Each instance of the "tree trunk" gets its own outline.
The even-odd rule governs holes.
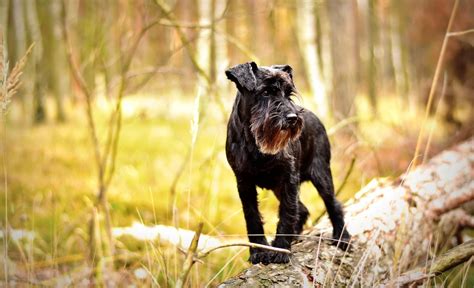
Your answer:
[[[380,38],[380,42],[383,48],[382,68],[383,86],[384,91],[393,91],[394,86],[395,72],[392,48],[393,45],[392,40],[392,20],[393,16],[391,12],[392,6],[394,1],[388,0],[390,1],[380,1],[380,6],[379,10],[380,16],[379,20],[380,24],[380,30],[379,34]]]
[[[353,21],[355,5],[354,1],[340,0],[332,0],[327,3],[330,26],[332,70],[332,95],[335,119],[346,118],[354,114],[355,110],[354,103],[356,92],[356,86],[357,70],[356,65],[357,61],[355,59],[359,56],[355,54],[356,33]]]
[[[56,120],[63,123],[66,119],[63,100],[64,88],[63,90],[64,76],[64,72],[63,68],[65,65],[63,55],[60,53],[65,49],[60,49],[60,32],[57,23],[59,23],[59,16],[60,2],[57,0],[53,1],[50,0],[46,1],[40,2],[38,7],[40,19],[42,19],[42,37],[43,41],[47,47],[44,51],[44,56],[41,61],[43,66],[42,73],[44,73],[47,80],[48,89],[55,100],[56,108]]]
[[[324,80],[321,68],[322,67],[316,45],[316,31],[317,25],[315,17],[315,6],[316,4],[310,1],[299,0],[296,8],[297,28],[297,38],[300,50],[304,60],[305,73],[313,99],[315,100],[318,114],[323,118],[328,116],[328,111],[327,98]]]
[[[41,72],[42,61],[44,54],[42,37],[39,24],[37,4],[35,1],[26,1],[25,5],[26,18],[25,18],[27,29],[27,37],[30,41],[35,43],[35,47],[32,53],[32,59],[34,69],[33,92],[33,122],[37,125],[46,121],[46,107],[44,91],[45,82],[45,75]]]
[[[369,58],[367,75],[368,85],[368,93],[369,99],[373,114],[377,114],[377,79],[377,60],[375,56],[375,51],[378,45],[378,21],[376,12],[377,0],[368,0],[368,10],[367,14],[368,18],[368,52]]]
[[[4,47],[8,47],[8,32],[9,9],[9,0],[4,1],[0,2],[0,20],[1,18],[0,25],[0,29],[2,36],[3,43]],[[8,58],[8,54],[6,55],[7,57],[5,58]]]
[[[407,106],[411,109],[413,109],[414,103],[409,97],[410,84],[409,65],[409,61],[408,56],[409,54],[406,35],[407,29],[404,19],[406,18],[406,7],[404,1],[392,1],[391,9],[393,10],[392,24],[392,49],[395,78],[397,93],[404,101]]]
[[[392,285],[390,281],[406,280],[406,275],[401,273],[416,268],[431,267],[428,272],[432,273],[438,258],[430,259],[431,255],[437,255],[450,247],[454,235],[464,228],[474,226],[474,218],[468,204],[474,203],[474,184],[473,180],[474,166],[474,137],[469,140],[440,154],[427,163],[412,170],[390,184],[385,180],[374,180],[361,190],[347,206],[346,215],[348,229],[353,236],[350,252],[343,252],[330,244],[331,227],[328,219],[324,219],[313,228],[299,237],[292,247],[292,256],[289,264],[254,265],[237,276],[224,282],[220,287],[242,286],[246,287],[289,286],[293,287],[327,285],[333,284],[337,287],[372,287],[382,284]]]

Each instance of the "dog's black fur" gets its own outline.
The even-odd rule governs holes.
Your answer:
[[[258,207],[256,186],[272,190],[280,202],[277,234],[271,246],[289,249],[294,235],[302,232],[303,226],[309,217],[309,211],[299,199],[299,187],[302,182],[311,181],[323,199],[333,226],[333,238],[342,240],[338,245],[343,249],[347,249],[347,242],[350,237],[345,228],[342,207],[335,197],[330,166],[330,144],[324,127],[318,118],[313,113],[294,104],[290,97],[297,93],[293,81],[292,68],[288,65],[276,65],[268,67],[259,67],[252,62],[234,66],[226,71],[227,77],[236,84],[238,91],[228,125],[226,147],[227,159],[236,176],[239,195],[242,203],[249,239],[253,243],[268,245],[264,232],[262,219]],[[254,248],[250,248],[250,262],[255,263],[286,263],[290,260],[288,254]]]

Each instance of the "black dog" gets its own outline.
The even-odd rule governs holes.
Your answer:
[[[294,235],[300,233],[309,215],[308,209],[299,199],[299,187],[302,182],[310,180],[317,189],[323,199],[333,226],[333,237],[336,241],[342,239],[338,246],[346,250],[350,236],[345,228],[342,207],[335,197],[330,166],[330,144],[324,127],[320,121],[313,113],[294,104],[290,98],[297,91],[293,82],[292,69],[289,65],[276,65],[269,67],[259,67],[253,62],[234,66],[226,71],[227,77],[236,84],[238,91],[228,125],[226,147],[227,160],[235,173],[239,195],[242,203],[250,242],[268,245],[264,232],[262,219],[258,207],[256,186],[272,190],[280,202],[277,234],[271,246],[289,249]],[[287,254],[266,250],[251,248],[249,261],[253,263],[286,263],[290,260]]]

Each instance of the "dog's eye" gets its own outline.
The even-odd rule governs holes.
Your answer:
[[[272,93],[272,89],[270,88],[265,89],[262,93],[262,96],[267,97]]]

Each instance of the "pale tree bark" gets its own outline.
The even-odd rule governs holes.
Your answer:
[[[1,1],[6,5],[7,17],[1,20],[9,26],[4,35],[7,51],[7,55],[10,63],[14,63],[19,60],[26,51],[27,47],[26,40],[26,32],[24,6],[23,1],[14,1],[10,0],[8,1]],[[19,87],[20,90],[18,94],[21,105],[22,113],[24,115],[29,115],[29,103],[31,103],[29,95],[26,92],[31,90],[33,86],[30,80]],[[28,66],[27,70],[29,70]]]
[[[395,74],[393,57],[392,46],[393,46],[392,39],[392,19],[393,17],[391,11],[393,4],[390,0],[388,1],[382,1],[380,4],[380,37],[380,41],[383,48],[383,56],[382,67],[383,79],[384,87],[385,91],[389,91],[393,89],[394,85]]]
[[[327,2],[328,13],[330,25],[330,38],[332,66],[332,104],[336,118],[345,118],[352,115],[355,111],[354,102],[357,87],[356,84],[357,75],[356,58],[359,56],[355,54],[356,37],[357,33],[354,26],[354,11],[356,3],[354,1],[340,0],[333,0]]]
[[[320,69],[321,65],[318,51],[316,45],[316,33],[315,29],[317,26],[315,14],[315,2],[303,0],[299,0],[296,6],[297,32],[297,38],[302,55],[303,55],[305,72],[312,96],[316,103],[316,108],[319,115],[324,118],[328,115],[328,107],[326,91],[323,75]]]
[[[56,103],[56,120],[63,123],[66,119],[66,115],[64,107],[64,101],[63,97],[64,93],[64,83],[65,79],[64,75],[65,70],[62,68],[66,66],[65,59],[65,55],[61,53],[64,49],[60,46],[62,42],[60,38],[59,22],[60,12],[60,4],[59,0],[50,1],[44,3],[48,17],[43,21],[47,23],[45,29],[48,37],[44,37],[46,44],[47,42],[48,48],[45,52],[48,63],[44,63],[47,68],[49,66],[49,83],[51,91],[53,94]]]
[[[217,18],[223,14],[225,9],[227,9],[226,5],[228,5],[225,0],[212,0],[215,1],[213,13],[213,19],[214,19],[212,28],[214,32],[213,38],[214,44],[213,42],[214,51],[210,57],[215,59],[212,61],[214,67],[211,71],[211,77],[215,80],[217,92],[217,96],[215,96],[220,98],[220,91],[225,88],[228,82],[224,72],[223,74],[222,71],[225,71],[228,66],[229,68],[228,47],[227,42],[224,35],[221,33],[216,33],[215,30],[218,26],[220,31],[226,31],[227,27],[226,21],[215,22]]]
[[[8,32],[9,8],[10,5],[8,0],[5,1],[1,1],[0,4],[0,17],[1,21],[0,22],[0,26],[2,37],[4,47],[8,47]],[[6,55],[6,58],[8,58],[8,55]]]
[[[211,29],[201,29],[199,32],[199,37],[197,43],[196,53],[198,64],[207,75],[209,78],[211,67],[211,56],[212,38],[213,34]],[[199,18],[199,24],[205,26],[211,25],[212,20],[213,4],[214,0],[198,0]],[[207,79],[198,74],[199,80],[198,86],[200,85],[209,89],[208,85],[211,79]]]
[[[471,241],[461,249],[451,250],[443,256],[436,256],[450,248],[454,235],[467,226],[472,228],[474,224],[472,205],[474,201],[474,137],[467,141],[441,153],[426,164],[413,169],[392,183],[386,180],[374,180],[357,194],[346,207],[346,217],[348,229],[353,236],[350,252],[344,252],[329,243],[331,228],[328,220],[324,219],[310,230],[305,232],[293,245],[290,263],[285,265],[254,265],[237,276],[224,282],[220,287],[276,287],[307,287],[316,285],[342,287],[373,287],[382,286],[391,287],[397,283],[409,284],[415,282],[420,283],[459,263],[473,258],[473,250]]]
[[[33,92],[33,122],[37,125],[46,121],[46,107],[44,91],[44,87],[46,83],[45,75],[41,72],[42,60],[44,56],[44,46],[43,39],[41,34],[38,16],[38,10],[36,1],[26,1],[23,3],[27,6],[24,7],[26,16],[25,18],[27,30],[27,37],[30,41],[35,43],[35,49],[33,50],[32,57],[34,69]]]
[[[11,14],[13,24],[14,38],[11,42],[14,42],[15,49],[12,49],[11,53],[10,53],[14,60],[17,61],[26,50],[26,31],[25,22],[24,3],[20,1],[11,1],[11,5],[10,9],[12,10],[12,16]]]
[[[226,2],[223,0],[198,0],[199,16],[199,24],[203,26],[210,26],[200,30],[196,48],[197,62],[204,73],[198,73],[198,84],[200,88],[204,88],[204,95],[210,95],[211,97],[203,99],[201,104],[204,105],[201,111],[205,111],[206,107],[211,99],[213,98],[225,115],[225,109],[222,100],[219,96],[219,84],[226,83],[224,73],[219,73],[219,71],[224,71],[228,66],[226,53],[227,49],[225,35],[217,32],[226,30],[224,22],[221,18],[226,8]],[[218,31],[217,26],[222,30]]]

